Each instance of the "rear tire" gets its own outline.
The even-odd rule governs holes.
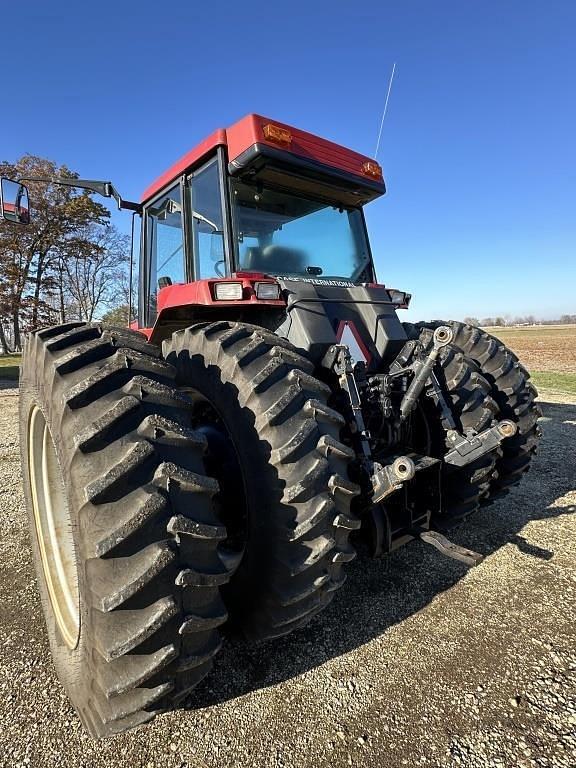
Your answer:
[[[489,502],[506,495],[511,488],[519,483],[523,475],[529,470],[531,461],[537,450],[541,432],[537,423],[543,412],[535,402],[538,392],[529,379],[529,374],[514,353],[497,339],[479,328],[455,321],[435,321],[419,326],[433,329],[440,325],[449,325],[454,331],[454,343],[470,358],[476,362],[490,386],[490,394],[498,406],[498,419],[509,419],[517,425],[518,431],[514,436],[503,441],[501,455],[498,459],[492,476],[488,495],[484,500]]]
[[[178,332],[162,345],[165,358],[177,369],[177,384],[194,390],[199,415],[194,427],[221,430],[220,442],[229,440],[231,454],[214,462],[222,489],[223,517],[230,530],[237,531],[235,545],[239,565],[223,595],[233,622],[253,641],[280,636],[304,625],[330,602],[334,592],[346,579],[341,567],[356,555],[349,543],[349,533],[360,526],[349,507],[360,489],[348,479],[348,465],[354,453],[340,442],[341,415],[326,405],[331,390],[312,376],[313,365],[284,340],[259,327],[225,321],[199,324]],[[213,443],[215,453],[219,450],[215,436]],[[206,427],[207,412],[212,423]]]
[[[27,338],[22,361],[20,407],[22,464],[34,559],[51,648],[57,673],[88,732],[95,737],[105,737],[148,721],[159,711],[176,706],[209,671],[221,641],[216,628],[227,618],[218,587],[229,577],[219,557],[218,543],[226,534],[214,513],[212,498],[218,487],[216,481],[206,476],[203,461],[205,440],[188,428],[189,400],[173,387],[174,371],[139,334],[128,330],[106,329],[96,324],[73,323],[43,330]]]

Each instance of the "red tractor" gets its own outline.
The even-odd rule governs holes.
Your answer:
[[[409,305],[410,295],[377,283],[362,207],[386,192],[380,166],[372,159],[292,127],[251,114],[226,130],[217,130],[152,184],[139,204],[123,201],[110,183],[67,179],[50,180],[111,196],[142,219],[137,320],[128,329],[76,322],[35,331],[25,341],[20,384],[22,467],[40,589],[56,670],[85,726],[97,738],[130,728],[183,701],[210,670],[227,631],[237,630],[256,642],[281,636],[310,622],[344,583],[347,566],[362,541],[378,557],[418,538],[472,566],[482,557],[451,542],[444,533],[483,505],[507,492],[527,470],[538,439],[536,392],[515,355],[483,330],[456,322],[401,324],[396,311]],[[12,221],[29,219],[25,190],[17,186],[2,204]],[[354,340],[356,362],[345,338]]]

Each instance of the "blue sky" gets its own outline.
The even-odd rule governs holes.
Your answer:
[[[1,91],[0,158],[13,161],[24,152],[50,157],[89,178],[112,179],[126,199],[138,199],[149,182],[214,128],[227,125],[249,112],[260,112],[369,154],[373,153],[390,70],[395,60],[397,69],[379,154],[390,192],[365,210],[380,281],[414,293],[412,318],[531,314],[548,317],[576,311],[576,4],[567,0],[486,0],[375,2],[277,0],[209,3],[187,2],[32,2],[1,4],[0,35],[4,77]],[[114,219],[128,231],[129,216]]]

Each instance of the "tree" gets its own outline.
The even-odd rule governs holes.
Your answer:
[[[3,354],[8,354],[11,352],[7,335],[7,330],[11,315],[11,297],[7,286],[2,278],[2,271],[0,267],[0,344]]]
[[[99,308],[104,304],[114,304],[122,288],[122,284],[129,258],[129,238],[110,225],[102,226],[93,224],[79,231],[76,236],[65,241],[61,248],[61,262],[66,278],[65,287],[69,292],[76,317],[91,322]]]
[[[469,325],[476,326],[476,327],[480,325],[480,322],[478,318],[472,317],[465,317],[463,322]]]
[[[490,317],[485,317],[487,318],[482,319],[481,324],[482,326],[487,327],[493,327],[494,325],[494,318]]]
[[[20,349],[22,322],[26,330],[38,327],[51,311],[51,306],[42,295],[54,289],[53,276],[47,276],[54,260],[58,258],[64,242],[91,224],[101,225],[108,221],[109,213],[104,206],[96,202],[86,193],[79,194],[77,190],[43,182],[27,182],[30,193],[31,223],[26,226],[19,226],[0,221],[0,283],[3,289],[0,311],[0,322],[11,324],[13,348]],[[65,166],[58,167],[52,161],[26,154],[15,163],[0,162],[0,174],[14,179],[30,177],[55,177],[78,178]]]
[[[494,326],[505,326],[506,324],[505,320],[501,317],[497,317],[494,322]]]
[[[101,318],[102,322],[108,325],[127,327],[128,322],[128,304],[123,304],[105,312]]]

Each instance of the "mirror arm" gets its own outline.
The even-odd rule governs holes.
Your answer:
[[[133,211],[138,213],[142,213],[142,204],[121,199],[120,195],[111,182],[107,181],[102,181],[78,179],[64,179],[44,177],[21,177],[18,182],[27,181],[49,183],[76,188],[83,189],[99,194],[104,197],[112,198],[116,201],[119,210],[124,209]]]

